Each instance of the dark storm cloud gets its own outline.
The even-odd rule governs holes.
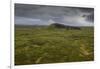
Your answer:
[[[92,22],[93,24],[94,20],[94,13],[91,13],[91,14],[87,16],[86,20]]]
[[[76,7],[78,8],[74,7],[64,7],[58,6],[60,7],[56,6],[53,6],[39,5],[21,4],[15,4],[15,23],[18,24],[32,24],[30,25],[34,24],[32,25],[37,24],[41,25],[45,24],[47,25],[55,22],[62,23],[67,25],[82,26],[93,26],[94,16],[94,9],[92,8],[84,8]]]

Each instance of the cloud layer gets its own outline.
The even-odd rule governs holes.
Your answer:
[[[94,9],[92,8],[88,8],[72,7],[56,6],[50,6],[42,5],[38,5],[22,4],[15,4],[15,24],[30,25],[49,25],[49,24],[57,22],[57,23],[61,23],[66,25],[79,26],[93,26],[94,22],[93,24],[94,20]]]

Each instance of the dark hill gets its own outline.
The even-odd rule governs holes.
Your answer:
[[[70,26],[58,23],[54,23],[49,26],[52,26],[58,28],[62,28],[71,29],[75,29],[80,30],[80,27],[72,26]]]

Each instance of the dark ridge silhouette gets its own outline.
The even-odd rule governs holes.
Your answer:
[[[56,23],[52,23],[54,24],[49,25],[57,28],[61,28],[72,29],[80,30],[82,28],[74,26],[70,26],[62,24]]]

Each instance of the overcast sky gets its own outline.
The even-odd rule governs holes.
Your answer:
[[[67,7],[61,6],[52,6],[40,5],[24,4],[15,4],[15,24],[24,25],[49,25],[53,23],[61,23],[66,25],[77,26],[93,26],[94,24],[94,10],[93,8],[89,8],[75,7],[69,7],[65,6]]]

